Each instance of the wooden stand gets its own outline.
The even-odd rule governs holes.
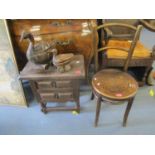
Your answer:
[[[33,92],[37,100],[40,104],[42,112],[46,113],[50,111],[57,110],[55,111],[64,110],[75,110],[80,113],[79,93],[79,88],[80,84],[79,83],[80,79],[84,79],[85,78],[85,74],[84,59],[82,55],[76,55],[71,63],[72,68],[69,72],[61,73],[57,72],[56,68],[52,68],[52,70],[45,71],[41,65],[36,65],[30,62],[27,63],[23,70],[20,74],[20,79],[23,80],[29,80]],[[66,102],[69,101],[75,101],[77,106],[73,107],[64,106],[62,107],[47,107],[47,102]]]

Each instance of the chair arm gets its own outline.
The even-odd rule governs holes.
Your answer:
[[[108,24],[103,24],[97,27],[97,30],[104,28],[115,26],[121,27],[125,27],[136,31],[136,27],[133,26],[128,24],[122,23],[106,23]]]
[[[104,48],[99,48],[98,51],[99,52],[106,50],[111,49],[121,50],[127,52],[129,52],[129,50],[124,48],[112,47],[102,47]],[[105,51],[105,52],[106,52],[107,51]]]

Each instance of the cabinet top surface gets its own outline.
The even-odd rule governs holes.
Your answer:
[[[84,59],[83,55],[75,55],[74,58],[71,63],[70,62],[72,68],[71,69],[70,71],[62,73],[57,72],[56,68],[55,67],[48,70],[44,70],[44,66],[42,65],[37,65],[31,62],[29,62],[25,65],[24,69],[20,72],[20,79],[31,80],[35,80],[52,79],[84,79],[85,77],[85,70]]]

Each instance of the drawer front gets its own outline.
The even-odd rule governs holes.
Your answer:
[[[33,19],[29,20],[12,20],[10,21],[10,25],[11,29],[15,36],[20,36],[23,30],[31,32],[35,35],[47,34],[52,33],[57,33],[69,31],[77,31],[82,29],[84,24],[88,27],[88,24],[89,20],[85,19],[73,20],[75,19],[66,19],[62,20],[58,19],[52,19],[46,20]]]
[[[50,80],[46,81],[37,81],[37,86],[39,90],[53,89],[58,88],[69,88],[73,87],[72,82],[71,80],[60,80],[62,81],[56,80],[57,81],[53,80],[52,81]]]
[[[38,89],[46,89],[55,88],[56,86],[56,85],[55,81],[38,81],[37,83]]]
[[[45,93],[40,93],[40,97],[42,101],[47,101],[45,102],[50,101],[51,101],[55,99],[56,98],[56,94],[51,92],[43,92]]]
[[[62,93],[58,93],[58,98],[61,99],[72,99],[73,97],[73,92],[60,92]]]
[[[56,87],[59,88],[70,88],[72,85],[72,81],[56,81]]]
[[[39,93],[41,100],[46,102],[55,101],[71,100],[75,99],[74,98],[73,92],[69,91],[71,92],[41,92]]]

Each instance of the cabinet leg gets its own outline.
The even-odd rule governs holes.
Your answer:
[[[41,110],[45,115],[47,112],[46,108],[42,108]]]
[[[47,113],[46,104],[47,103],[44,103],[40,102],[41,106],[41,110],[45,115]]]
[[[79,114],[80,112],[80,102],[78,98],[76,102],[77,108],[77,110],[76,110]]]

